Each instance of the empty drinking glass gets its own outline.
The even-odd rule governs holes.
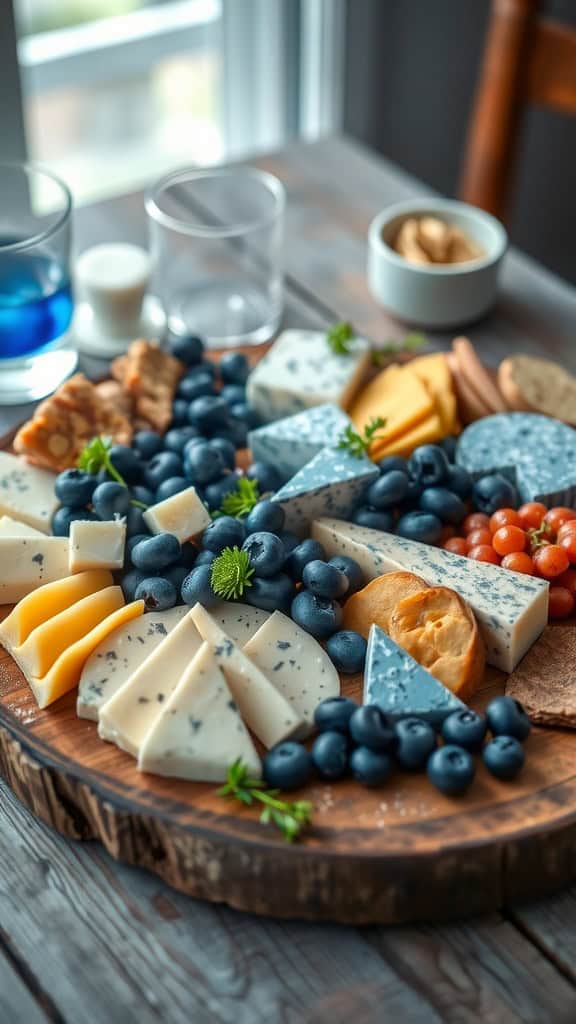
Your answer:
[[[162,302],[170,331],[175,334],[200,334],[213,347],[262,343],[276,332],[281,319],[283,303],[282,251],[285,201],[285,191],[280,181],[266,172],[249,168],[223,168],[212,170],[182,170],[166,176],[150,189],[146,198],[154,272],[154,289]]]

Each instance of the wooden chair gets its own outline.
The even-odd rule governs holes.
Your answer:
[[[459,197],[504,219],[519,138],[523,110],[529,103],[550,108],[576,116],[576,32],[556,21],[541,16],[542,0],[492,0],[492,8],[482,65],[467,140]]]

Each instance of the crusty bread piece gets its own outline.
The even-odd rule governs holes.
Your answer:
[[[507,411],[507,406],[496,384],[480,360],[470,340],[463,335],[454,339],[452,347],[460,372],[473,392],[488,408],[491,413],[503,412]]]
[[[391,616],[389,633],[392,639],[464,702],[472,696],[482,680],[485,666],[485,654],[483,642],[474,616],[468,605],[451,589],[440,587],[430,587],[405,598],[398,603]]]
[[[454,388],[457,397],[460,416],[464,423],[469,424],[492,413],[489,408],[470,386],[460,369],[455,353],[450,351],[447,355],[447,360],[452,376]]]
[[[522,354],[509,357],[501,363],[498,372],[498,380],[499,386],[509,405],[513,410],[538,412],[554,417],[572,425],[576,425],[576,377],[552,361]]]
[[[357,631],[367,639],[372,623],[376,624],[388,634],[391,616],[399,601],[403,598],[427,588],[425,581],[419,577],[408,572],[391,572],[374,579],[361,590],[349,598],[344,607],[344,628]]]

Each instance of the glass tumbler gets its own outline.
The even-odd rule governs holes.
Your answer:
[[[70,276],[70,238],[72,203],[70,191],[59,178],[33,165],[0,163],[0,405],[11,405],[41,398],[53,391],[76,367],[77,354],[71,343],[68,331],[72,316],[73,304]]]
[[[283,184],[271,174],[252,168],[223,168],[211,170],[186,169],[172,173],[163,178],[148,191],[145,202],[150,232],[154,290],[162,302],[170,332],[177,335],[198,334],[212,347],[259,344],[269,339],[279,327],[283,305],[283,271],[282,267],[285,194]]]

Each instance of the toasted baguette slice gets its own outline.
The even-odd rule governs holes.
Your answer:
[[[392,639],[404,649],[436,678],[461,699],[465,701],[474,693],[482,680],[485,666],[485,656],[484,647],[474,615],[466,603],[453,591],[447,588],[437,587],[423,590],[401,600],[391,615],[389,632]]]
[[[384,632],[389,633],[391,616],[399,601],[406,597],[426,589],[427,585],[423,579],[409,572],[390,572],[375,579],[347,600],[344,610],[344,628],[357,631],[367,639],[372,623],[378,625]]]
[[[572,425],[576,425],[576,377],[552,361],[526,355],[516,355],[503,360],[498,371],[498,380],[499,386],[511,408],[518,411],[535,411],[554,417]]]
[[[470,388],[488,407],[490,413],[503,412],[507,411],[507,406],[496,384],[489,373],[480,360],[472,344],[468,338],[462,336],[454,339],[452,347],[460,371]]]

